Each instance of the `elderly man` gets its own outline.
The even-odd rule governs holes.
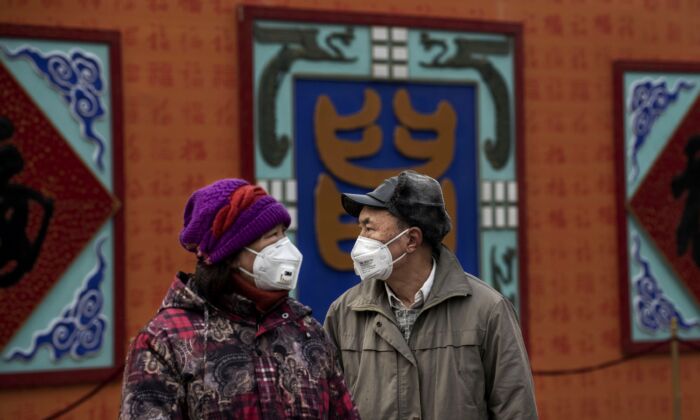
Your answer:
[[[533,383],[527,355],[514,309],[510,302],[482,281],[464,272],[454,254],[440,243],[451,227],[439,183],[432,178],[412,171],[406,171],[386,180],[369,194],[342,194],[342,205],[349,215],[358,217],[360,234],[351,253],[356,273],[362,278],[361,283],[347,291],[330,306],[324,326],[338,348],[346,380],[362,418],[370,419],[537,419]]]

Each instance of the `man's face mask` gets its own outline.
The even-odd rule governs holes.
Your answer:
[[[302,261],[302,254],[287,237],[283,237],[278,241],[265,247],[259,253],[247,247],[244,249],[256,255],[253,266],[253,273],[249,272],[242,267],[239,267],[241,271],[247,274],[253,278],[257,288],[265,290],[292,290],[296,286]]]
[[[407,229],[397,235],[385,244],[377,240],[359,236],[351,252],[355,273],[360,276],[361,280],[377,279],[384,280],[390,277],[393,269],[393,264],[405,256],[405,252],[393,261],[388,245],[389,245],[408,231]]]

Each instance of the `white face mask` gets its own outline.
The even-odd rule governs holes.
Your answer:
[[[351,252],[351,256],[356,274],[360,276],[361,280],[375,279],[385,280],[390,277],[392,272],[394,263],[404,257],[406,252],[393,261],[388,245],[406,233],[410,229],[406,229],[385,244],[377,240],[359,236]]]
[[[247,247],[245,249],[256,255],[253,266],[253,273],[249,272],[242,267],[238,268],[253,278],[257,288],[265,290],[292,290],[296,286],[302,261],[302,254],[287,237],[283,237],[278,241],[265,247],[259,253]]]

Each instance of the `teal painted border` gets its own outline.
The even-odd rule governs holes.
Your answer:
[[[287,111],[293,108],[293,83],[294,75],[301,74],[318,74],[343,76],[348,74],[369,76],[370,72],[369,45],[369,31],[367,27],[354,27],[354,38],[351,45],[343,50],[348,57],[358,58],[355,62],[344,63],[332,62],[316,62],[300,60],[295,62],[282,80],[279,89],[276,103],[277,129],[278,135],[287,134],[293,143],[293,132],[292,113]],[[291,153],[287,155],[280,166],[276,168],[269,166],[262,157],[257,146],[258,141],[257,124],[255,124],[255,157],[256,179],[289,179],[294,177],[294,160]],[[254,69],[254,89],[256,101],[258,97],[260,77],[266,64],[281,50],[282,46],[278,44],[264,44],[254,41],[253,55]],[[347,26],[341,25],[318,25],[295,22],[263,21],[255,22],[262,27],[287,28],[314,28],[319,30],[318,39],[322,46],[322,41],[328,34],[344,31]],[[258,119],[256,106],[254,119]],[[290,151],[294,150],[293,144],[290,144]]]
[[[472,41],[504,41],[509,40],[509,36],[478,33],[414,29],[409,31],[409,74],[414,78],[431,80],[468,81],[477,84],[479,95],[479,108],[478,123],[479,147],[481,151],[479,163],[480,175],[483,180],[514,180],[516,171],[515,164],[517,149],[516,135],[515,131],[516,121],[514,78],[514,42],[510,55],[488,55],[479,54],[479,58],[487,56],[505,80],[510,100],[510,111],[513,118],[512,131],[511,157],[505,167],[497,171],[493,170],[487,160],[483,151],[485,139],[495,139],[495,120],[494,105],[485,83],[475,69],[432,68],[421,66],[421,62],[430,61],[436,55],[434,51],[426,52],[420,43],[420,37],[423,32],[428,32],[432,38],[436,38],[447,42],[448,49],[444,56],[448,57],[455,52],[454,42],[448,42],[457,39],[466,39]]]
[[[521,256],[517,255],[518,245],[517,247],[518,231],[510,229],[505,229],[501,230],[494,230],[482,231],[481,236],[481,274],[483,279],[493,285],[490,280],[493,276],[490,262],[492,245],[496,247],[496,258],[500,263],[501,257],[508,247],[516,250],[516,255],[513,268],[514,277],[512,283],[501,286],[501,293],[507,297],[514,296],[515,300],[514,304],[518,312],[520,312],[521,302],[520,290],[519,261]]]

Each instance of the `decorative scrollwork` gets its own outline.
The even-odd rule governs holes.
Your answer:
[[[512,247],[507,247],[505,251],[501,256],[501,260],[505,266],[505,270],[498,262],[496,255],[496,246],[492,246],[490,253],[490,261],[492,276],[492,284],[497,291],[502,294],[516,306],[516,295],[512,292],[508,294],[505,293],[505,286],[508,286],[513,283],[515,277],[513,268],[516,257],[516,250]]]
[[[681,79],[677,81],[673,89],[668,91],[665,79],[660,78],[655,81],[646,79],[633,83],[630,88],[632,93],[630,97],[629,108],[631,115],[631,125],[633,136],[631,148],[629,152],[632,166],[628,179],[633,182],[638,179],[640,171],[638,160],[638,154],[645,142],[654,124],[658,118],[668,107],[672,103],[676,101],[681,91],[691,89],[696,84]]]
[[[98,261],[91,273],[87,276],[83,286],[75,300],[63,311],[63,315],[55,320],[47,330],[35,334],[31,347],[27,351],[15,350],[4,359],[11,361],[20,360],[27,361],[33,359],[41,347],[49,347],[51,360],[59,360],[68,354],[76,360],[95,355],[101,349],[105,330],[107,325],[107,318],[101,313],[104,302],[104,297],[100,287],[104,277],[106,266],[106,260],[103,254],[103,248],[106,238],[102,238],[97,242],[95,251]]]
[[[496,112],[495,125],[496,139],[487,139],[485,143],[485,151],[487,159],[495,170],[503,168],[507,163],[510,156],[512,131],[511,111],[509,101],[509,95],[505,80],[492,63],[484,56],[497,54],[504,55],[509,53],[511,49],[511,43],[507,41],[476,41],[458,38],[454,40],[456,51],[451,57],[444,57],[448,50],[446,41],[433,38],[425,31],[421,35],[421,43],[426,51],[436,48],[440,50],[430,62],[421,62],[421,66],[429,68],[473,68],[478,72],[488,88],[493,100]]]
[[[58,90],[69,107],[71,114],[79,122],[81,129],[81,134],[96,146],[93,159],[99,171],[104,171],[104,164],[105,142],[93,127],[94,122],[105,114],[105,109],[101,99],[104,92],[105,84],[102,78],[102,65],[100,59],[95,55],[76,49],[71,50],[69,54],[57,51],[46,54],[32,47],[22,46],[13,51],[3,50],[6,56],[13,59],[20,58],[25,58],[31,61],[37,71],[48,81],[52,88]]]
[[[637,274],[634,279],[634,306],[636,310],[636,317],[638,325],[644,329],[653,332],[670,329],[671,319],[675,317],[678,322],[679,328],[687,330],[696,326],[700,325],[700,321],[695,319],[686,321],[676,308],[673,302],[666,297],[659,286],[656,278],[652,272],[650,264],[641,254],[641,242],[640,237],[636,234],[632,234],[633,246],[631,250],[635,261],[641,266],[642,271]]]
[[[320,61],[353,62],[356,58],[347,58],[337,43],[348,47],[354,39],[354,33],[352,27],[348,27],[344,32],[333,33],[325,37],[325,50],[318,42],[318,29],[312,28],[272,28],[255,25],[253,29],[254,37],[257,42],[265,44],[281,44],[282,46],[277,55],[268,62],[262,72],[259,88],[257,110],[257,124],[260,148],[263,159],[271,166],[275,167],[280,165],[287,153],[290,145],[290,139],[288,135],[277,136],[276,98],[283,79],[297,60]]]

